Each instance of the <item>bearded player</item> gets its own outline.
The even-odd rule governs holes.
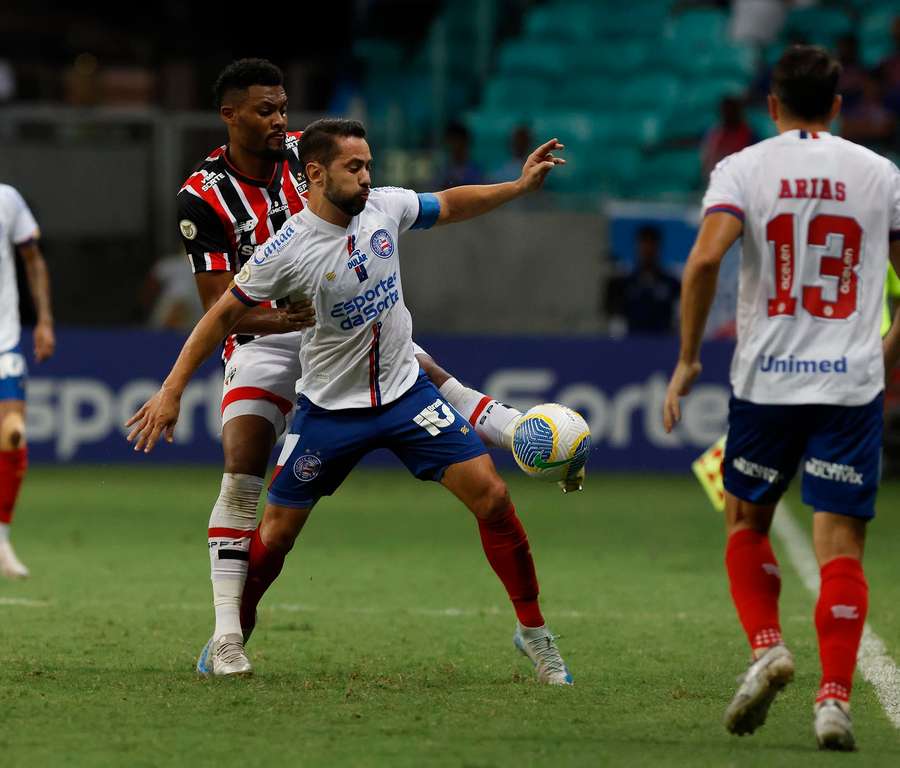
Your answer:
[[[861,565],[867,524],[873,518],[880,471],[885,374],[900,358],[900,328],[896,317],[883,343],[880,334],[883,289],[888,259],[900,266],[900,172],[890,161],[862,147],[829,134],[828,127],[839,114],[841,99],[836,90],[841,67],[823,48],[797,45],[787,50],[774,68],[768,108],[780,134],[722,160],[713,173],[704,201],[706,214],[682,278],[681,353],[667,392],[663,420],[668,431],[680,418],[680,397],[687,394],[700,372],[699,345],[715,290],[719,265],[727,249],[741,236],[743,243],[737,315],[737,345],[731,369],[732,395],[723,465],[727,538],[725,562],[733,600],[754,658],[725,714],[726,729],[735,734],[751,733],[763,724],[775,695],[794,678],[794,661],[782,635],[778,606],[781,580],[768,535],[775,508],[799,465],[803,500],[813,508],[813,541],[822,580],[814,617],[822,670],[814,710],[814,729],[820,749],[849,750],[856,748],[849,711],[853,675],[868,604],[868,585]]]
[[[228,132],[228,143],[212,151],[185,183],[177,196],[182,241],[192,266],[201,300],[207,310],[225,293],[232,278],[262,244],[271,238],[291,216],[304,208],[307,187],[296,149],[301,133],[287,131],[287,98],[280,69],[264,59],[243,59],[224,68],[214,87],[215,102]],[[214,652],[203,671],[221,675],[245,673],[242,660],[230,645],[218,642],[223,637],[241,633],[240,600],[247,572],[251,536],[256,526],[257,507],[267,465],[277,438],[284,430],[295,402],[295,383],[301,374],[298,355],[301,329],[315,322],[310,305],[274,301],[249,311],[226,337],[222,355],[225,366],[222,406],[223,479],[208,524],[208,541],[215,613]],[[464,414],[487,445],[511,450],[513,429],[521,413],[460,383],[416,345],[418,362],[448,401]],[[580,490],[583,474],[562,490]],[[244,615],[244,631],[251,631],[255,615]],[[366,264],[356,266],[359,275],[365,274]]]
[[[184,386],[224,333],[257,305],[277,295],[311,298],[316,308],[316,328],[303,332],[298,407],[270,489],[264,516],[250,547],[251,574],[243,598],[245,610],[252,610],[276,575],[317,500],[335,492],[360,458],[378,447],[391,449],[418,479],[440,482],[463,502],[475,516],[486,557],[506,589],[517,616],[515,646],[533,662],[540,683],[568,685],[572,681],[538,604],[538,585],[528,539],[482,441],[421,370],[413,345],[411,317],[403,301],[397,238],[402,231],[461,221],[483,214],[541,186],[547,174],[563,161],[552,154],[562,146],[552,139],[530,155],[518,181],[495,185],[458,187],[433,194],[418,194],[401,188],[371,188],[371,156],[362,124],[347,120],[319,120],[308,127],[299,146],[304,172],[311,185],[309,205],[296,215],[242,269],[230,291],[223,295],[196,327],[160,391],[129,420],[136,450],[151,451],[161,433],[171,439]],[[224,640],[246,660],[241,634],[235,632]],[[370,265],[363,275],[356,269],[361,262]]]

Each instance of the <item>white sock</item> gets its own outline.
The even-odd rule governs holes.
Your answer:
[[[522,413],[476,390],[464,386],[456,379],[451,377],[438,389],[444,398],[473,425],[477,433],[487,446],[511,450],[513,433],[516,421],[521,417]]]
[[[9,531],[10,525],[7,523],[0,523],[0,542],[9,541]]]
[[[213,636],[217,638],[226,634],[241,633],[240,616],[240,602],[248,570],[250,541],[256,526],[258,500],[262,489],[263,478],[246,474],[224,473],[220,493],[213,508],[209,521],[208,541],[211,569],[211,576],[216,623]]]

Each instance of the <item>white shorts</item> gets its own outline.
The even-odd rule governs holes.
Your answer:
[[[237,416],[254,415],[264,418],[272,423],[277,437],[285,430],[296,401],[295,386],[301,375],[299,357],[300,333],[264,336],[237,347],[232,354],[226,366],[224,379],[222,405],[222,425]]]

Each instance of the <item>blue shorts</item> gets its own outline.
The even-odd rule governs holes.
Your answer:
[[[440,481],[448,466],[485,454],[486,448],[467,420],[445,401],[426,375],[421,372],[414,385],[398,399],[388,405],[353,409],[327,410],[317,406],[304,396],[299,397],[296,412],[269,489],[268,500],[277,505],[298,508],[310,508],[323,496],[332,494],[364,455],[379,448],[390,449],[418,479]]]
[[[9,350],[0,352],[0,400],[25,400],[25,384],[27,376],[27,367],[25,358],[21,353],[18,345]]]
[[[841,514],[868,520],[875,516],[875,499],[880,479],[883,424],[883,392],[870,403],[860,406],[816,405],[760,405],[732,397],[729,406],[729,425],[723,464],[724,485],[727,491],[743,500],[760,505],[775,504],[783,494],[802,461],[802,499],[816,510]]]

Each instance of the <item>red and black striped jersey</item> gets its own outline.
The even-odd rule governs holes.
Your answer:
[[[285,141],[285,159],[278,163],[270,179],[254,179],[241,174],[228,159],[225,145],[214,150],[185,181],[177,196],[180,233],[194,273],[217,271],[237,272],[258,246],[271,237],[289,217],[302,209],[305,204],[306,186],[297,149],[302,132],[288,132]]]
[[[303,132],[288,132],[285,141],[285,159],[277,164],[270,179],[266,180],[250,178],[239,172],[228,159],[225,145],[214,150],[187,179],[178,193],[177,202],[180,234],[194,273],[225,271],[237,273],[258,246],[270,238],[290,216],[298,212],[305,206],[306,184],[298,154],[298,142]],[[226,363],[236,347],[258,337],[246,334],[233,334],[225,339],[222,357]]]

